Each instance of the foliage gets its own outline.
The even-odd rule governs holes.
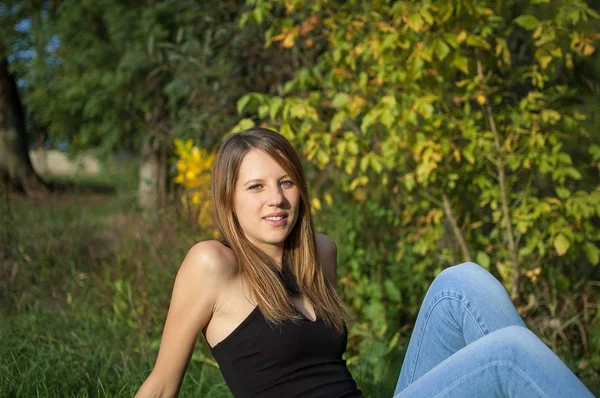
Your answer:
[[[182,199],[203,226],[202,238],[210,238],[208,173],[213,145],[227,132],[261,124],[277,129],[294,143],[305,158],[317,228],[333,237],[338,246],[340,290],[352,314],[347,360],[354,376],[369,393],[393,388],[404,346],[425,291],[434,276],[445,267],[470,259],[493,271],[509,289],[525,319],[581,376],[597,384],[600,365],[600,331],[598,309],[600,190],[600,100],[599,16],[584,0],[507,2],[456,0],[395,1],[263,0],[212,2],[189,0],[121,3],[114,1],[11,2],[0,6],[0,21],[20,29],[0,31],[0,37],[12,51],[11,66],[19,80],[31,123],[48,130],[53,139],[66,139],[74,150],[99,146],[105,154],[117,148],[136,150],[149,143],[162,149],[175,145],[177,181],[186,189]],[[76,229],[78,216],[58,207],[57,218],[68,212],[69,222],[48,218],[22,220],[37,227],[29,241],[24,236],[8,251],[12,261],[41,266],[21,267],[14,287],[24,305],[7,325],[60,340],[60,332],[70,336],[56,321],[56,334],[45,334],[46,305],[68,308],[66,325],[93,325],[100,320],[115,319],[103,336],[94,325],[67,343],[49,342],[39,363],[51,370],[60,350],[74,354],[66,363],[74,363],[78,352],[95,356],[76,342],[108,341],[119,332],[131,337],[119,351],[107,350],[107,360],[137,381],[145,370],[118,357],[141,345],[142,367],[150,367],[163,318],[160,311],[167,302],[164,280],[174,273],[164,262],[178,262],[185,248],[164,243],[166,232],[161,229],[121,223],[121,230],[133,233],[104,255],[85,236],[105,242],[90,230]],[[25,343],[18,355],[1,362],[3,374],[17,375],[25,362],[35,371],[34,347],[45,338],[19,333]],[[60,386],[67,390],[77,383],[91,385],[84,373],[109,375],[92,364]],[[208,352],[197,350],[191,366],[213,367]],[[44,394],[46,372],[22,395]],[[191,231],[177,241],[187,248],[193,243]],[[45,225],[53,232],[39,237],[39,225]],[[193,385],[205,386],[203,379],[193,378]],[[67,306],[69,292],[72,302],[86,306]]]
[[[197,214],[196,218],[198,223],[203,229],[203,233],[208,236],[218,237],[218,232],[214,225],[212,216],[213,212],[213,205],[211,195],[211,169],[216,154],[210,153],[204,149],[194,146],[192,140],[183,141],[181,140],[175,140],[175,153],[178,158],[176,163],[177,173],[174,182],[182,185],[186,191],[183,198],[184,202],[194,209]]]
[[[223,108],[241,93],[233,80],[227,84],[236,67],[227,55],[236,48],[231,32],[235,25],[225,4],[208,7],[196,1],[177,2],[163,1],[152,5],[136,2],[125,5],[118,1],[105,0],[97,2],[66,1],[28,9],[30,32],[40,44],[33,49],[34,56],[18,68],[30,114],[38,125],[46,129],[54,140],[67,140],[74,150],[94,147],[104,155],[117,148],[135,150],[150,140],[164,146],[172,145],[172,137],[200,137],[209,143],[215,140],[214,135],[231,126],[232,112],[222,112]]]
[[[176,272],[192,242],[190,238],[195,232],[177,219],[174,212],[166,212],[155,218],[136,212],[129,181],[135,174],[135,168],[121,169],[110,178],[119,193],[111,195],[78,192],[53,196],[44,200],[10,200],[12,219],[10,239],[6,245],[15,248],[0,259],[0,269],[9,264],[11,300],[0,296],[0,313],[3,320],[0,324],[0,396],[26,397],[31,396],[108,396],[131,397],[148,375],[154,363]],[[180,396],[231,397],[230,393],[217,368],[206,360],[210,355],[206,344],[199,344],[185,377]]]
[[[412,289],[415,298],[423,296],[425,282],[446,266],[471,259],[498,274],[517,302],[535,289],[541,277],[562,291],[596,273],[599,256],[600,189],[598,175],[598,137],[585,130],[586,115],[571,105],[579,101],[576,76],[588,57],[595,56],[598,37],[598,14],[583,1],[563,2],[504,3],[475,1],[371,2],[348,1],[341,4],[325,0],[305,4],[295,1],[256,1],[244,20],[269,21],[264,41],[303,55],[303,64],[286,84],[283,95],[246,94],[238,102],[238,111],[251,116],[240,123],[248,125],[259,122],[279,128],[327,178],[329,190],[347,203],[351,196],[356,203],[346,212],[331,211],[333,218],[323,222],[329,228],[340,222],[348,224],[345,241],[363,231],[372,239],[374,231],[386,237],[379,245],[357,246],[343,261],[349,301],[362,303],[353,308],[359,322],[352,327],[351,338],[358,341],[349,354],[364,358],[370,349],[375,359],[387,350],[381,337],[394,335],[398,324],[384,308],[402,301],[404,289]],[[412,319],[419,299],[401,305]],[[360,228],[362,217],[376,221],[367,228]],[[373,379],[383,373],[374,358]],[[520,307],[524,315],[537,307]]]

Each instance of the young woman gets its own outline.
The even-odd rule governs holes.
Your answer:
[[[305,178],[299,157],[287,140],[275,132],[258,127],[227,137],[218,151],[213,170],[212,188],[216,221],[225,241],[201,241],[189,251],[177,275],[155,367],[138,392],[137,397],[176,397],[198,336],[202,330],[232,394],[237,397],[363,397],[341,357],[347,344],[346,313],[336,291],[336,245],[327,236],[314,233]],[[591,393],[545,344],[526,328],[500,283],[477,264],[467,263],[444,270],[432,284],[423,302],[400,374],[394,397],[592,397]]]

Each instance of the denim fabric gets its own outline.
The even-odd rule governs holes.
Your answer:
[[[445,269],[434,281],[427,293],[420,310],[397,384],[394,398],[469,397],[524,397],[528,398],[543,397],[593,397],[580,381],[544,343],[526,328],[502,285],[487,271],[472,262]]]

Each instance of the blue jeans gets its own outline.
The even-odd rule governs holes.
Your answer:
[[[490,273],[474,263],[465,263],[444,270],[433,282],[426,295],[419,313],[397,384],[394,398],[471,397],[498,398],[517,397],[534,398],[538,397],[577,398],[594,396],[553,352],[525,326],[502,285]]]

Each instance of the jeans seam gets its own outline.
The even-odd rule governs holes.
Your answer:
[[[434,302],[428,312],[426,320],[421,332],[419,335],[417,349],[411,368],[407,382],[407,384],[405,387],[409,385],[413,382],[414,375],[419,357],[423,338],[430,319],[433,311],[437,305],[446,299],[450,299],[458,301],[472,318],[475,323],[478,327],[483,336],[487,334],[477,318],[471,311],[468,306],[468,301],[464,299],[461,295],[447,292],[443,292],[441,296]]]
[[[470,372],[457,380],[449,386],[435,396],[437,397],[441,397],[447,392],[455,387],[467,377],[472,376],[472,375],[496,365],[508,365],[511,369],[515,371],[533,387],[538,393],[541,397],[548,398],[548,397],[538,385],[522,371],[519,367],[514,365],[511,361],[507,360],[500,360],[491,362]]]

